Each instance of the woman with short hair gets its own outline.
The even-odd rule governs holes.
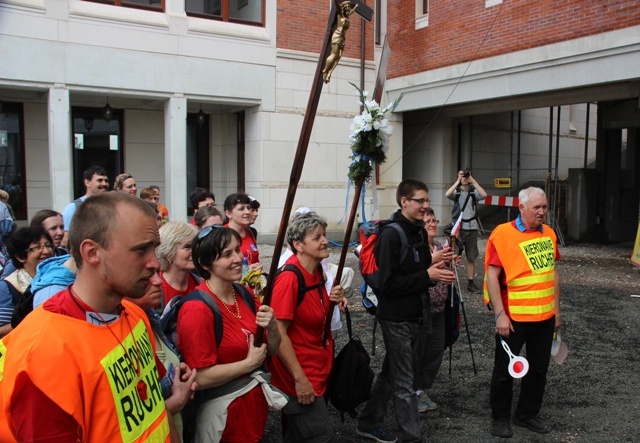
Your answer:
[[[251,199],[247,194],[239,193],[230,194],[225,200],[224,205],[225,214],[228,220],[226,226],[231,228],[238,232],[241,238],[241,250],[243,255],[246,259],[250,270],[258,269],[262,269],[262,264],[260,263],[259,252],[255,237],[249,228],[252,222],[251,207],[250,208]]]
[[[216,225],[224,225],[224,216],[216,207],[208,206],[209,205],[199,208],[196,212],[194,217],[196,229],[200,230],[207,226]]]
[[[195,268],[192,257],[192,245],[198,230],[187,222],[167,222],[160,229],[160,244],[156,249],[156,254],[160,262],[160,275],[163,281],[162,288],[164,295],[161,308],[165,307],[174,297],[186,295],[194,290],[199,283],[199,279],[194,272]]]
[[[135,197],[137,194],[137,185],[135,180],[131,174],[126,173],[122,173],[117,176],[114,181],[113,190],[117,192],[123,192],[128,193]]]
[[[298,278],[295,271],[282,272],[276,277],[273,288],[271,305],[274,310],[282,339],[278,355],[272,359],[270,367],[273,377],[273,384],[290,396],[291,400],[284,409],[283,422],[284,442],[310,441],[327,442],[334,440],[334,432],[323,397],[333,362],[333,339],[326,325],[331,301],[345,306],[344,290],[340,285],[334,286],[329,295],[324,285],[324,277],[320,261],[329,256],[328,243],[326,236],[327,221],[313,212],[295,214],[289,223],[286,234],[287,241],[294,254],[285,262],[296,267],[304,278],[305,287],[309,288],[302,300],[298,301]]]

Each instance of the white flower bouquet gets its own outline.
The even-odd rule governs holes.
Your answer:
[[[367,100],[368,92],[360,90],[353,82],[349,83],[356,88],[360,103],[364,108],[361,114],[355,117],[350,127],[351,131],[349,138],[353,154],[348,176],[353,183],[370,180],[374,164],[383,164],[386,160],[386,153],[389,148],[389,141],[393,128],[385,117],[386,113],[394,110],[402,99],[402,95],[392,103],[383,108],[374,100]]]

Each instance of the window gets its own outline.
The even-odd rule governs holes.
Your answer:
[[[88,0],[98,3],[102,3],[111,4],[117,6],[129,7],[143,9],[162,11],[164,11],[164,6],[165,0]]]
[[[421,29],[427,27],[428,25],[429,0],[416,0],[416,16],[415,29]]]
[[[185,8],[187,15],[192,16],[224,21],[263,26],[264,24],[264,0],[185,0]]]
[[[381,0],[375,0],[375,14],[374,18],[375,22],[375,45],[381,45],[382,39],[382,31],[381,27],[382,25],[382,21],[381,16],[382,10]]]
[[[17,220],[27,220],[26,184],[24,144],[23,111],[22,104],[16,103],[0,102],[0,188],[9,194],[8,203],[14,211]]]

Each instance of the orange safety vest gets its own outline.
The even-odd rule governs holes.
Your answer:
[[[170,442],[170,427],[158,377],[148,319],[141,309],[129,302],[123,301],[126,313],[107,327],[91,324],[86,321],[46,311],[42,308],[34,310],[18,328],[0,340],[0,349],[6,350],[0,357],[0,381],[3,409],[0,416],[10,427],[12,413],[11,402],[13,395],[20,395],[19,391],[14,391],[16,379],[23,373],[28,375],[32,383],[79,423],[82,442]],[[140,378],[147,384],[146,402],[142,400],[137,388],[136,360],[140,366]],[[134,370],[128,362],[133,361]],[[125,348],[129,358],[125,357]]]
[[[505,279],[501,284],[501,294],[505,312],[512,320],[523,322],[533,322],[542,321],[552,317],[555,313],[555,295],[554,291],[556,247],[556,234],[550,227],[543,225],[543,233],[537,230],[524,233],[520,232],[512,223],[506,223],[496,227],[490,236],[488,243],[494,246],[503,268]],[[490,301],[486,279],[488,271],[490,257],[485,255],[485,266],[484,300],[487,305]]]

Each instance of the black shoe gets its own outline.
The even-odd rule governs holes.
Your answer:
[[[527,420],[520,420],[515,417],[513,421],[515,425],[527,428],[532,431],[537,433],[544,434],[549,433],[550,431],[549,425],[543,420],[537,416]]]
[[[467,288],[468,292],[475,294],[478,294],[482,292],[475,284],[476,283],[470,283]]]
[[[509,421],[497,420],[493,420],[492,425],[491,434],[498,437],[503,438],[511,438],[513,435],[510,425]]]

